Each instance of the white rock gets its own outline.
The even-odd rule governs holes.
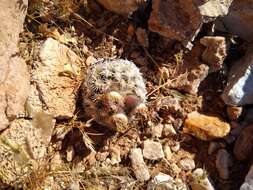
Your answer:
[[[157,125],[152,125],[151,128],[151,133],[152,137],[156,137],[160,138],[162,136],[162,132],[164,127],[163,124],[159,124]]]
[[[172,136],[177,134],[177,133],[174,128],[172,124],[165,124],[163,130],[162,134],[163,134],[164,137]]]
[[[149,171],[145,163],[143,158],[142,151],[140,148],[133,148],[130,152],[130,157],[131,163],[135,176],[138,180],[143,181],[149,180],[150,176]]]
[[[73,160],[75,154],[74,147],[72,146],[68,146],[66,152],[66,159],[69,163],[70,162]]]
[[[174,152],[178,152],[180,149],[180,142],[175,141],[174,143],[170,145],[171,150]]]
[[[187,171],[192,170],[195,168],[195,163],[193,159],[189,158],[184,158],[180,160],[179,163],[179,167],[183,170]]]
[[[144,158],[151,160],[156,160],[164,158],[164,154],[161,143],[150,140],[146,140],[144,141],[143,150],[143,154]]]
[[[167,160],[171,160],[173,152],[172,154],[172,152],[169,145],[165,145],[164,147],[164,151],[165,157]]]
[[[203,169],[199,168],[197,168],[192,174],[191,179],[192,177],[190,184],[190,185],[192,189],[193,190],[214,190],[214,188],[210,181],[206,175]]]
[[[222,98],[227,105],[241,106],[253,103],[253,87],[252,89],[253,83],[253,51],[249,51],[244,57],[234,64],[230,71],[227,85],[224,90],[222,96]]]
[[[240,190],[252,190],[253,188],[253,165],[252,165],[249,170],[248,174],[246,175],[245,180],[241,187],[240,186]]]

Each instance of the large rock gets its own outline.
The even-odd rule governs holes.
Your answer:
[[[46,154],[47,146],[50,140],[43,135],[44,129],[34,125],[33,121],[25,120],[23,119],[13,120],[8,129],[3,132],[0,137],[0,180],[7,184],[11,184],[20,182],[31,173],[34,167],[36,167],[36,160],[43,158]],[[47,127],[52,128],[54,127],[55,121],[51,119]]]
[[[253,87],[252,89],[253,83],[253,51],[251,50],[240,60],[234,64],[230,71],[227,85],[224,90],[222,96],[222,98],[227,105],[241,106],[249,104],[253,104]]]
[[[252,26],[253,24],[253,8],[252,3],[253,5],[253,0],[234,0],[229,10],[229,14],[226,16],[222,18],[223,23],[230,33],[233,33],[240,36],[242,38],[247,41],[253,41],[253,34],[252,36],[253,30]]]
[[[154,32],[156,32],[163,36],[167,37],[167,38],[184,42],[184,44],[189,45],[188,41],[193,40],[200,30],[203,23],[208,22],[213,20],[217,17],[227,15],[228,11],[230,5],[233,0],[229,0],[225,1],[221,0],[180,0],[176,1],[172,0],[152,0],[152,10],[151,15],[149,21],[149,29]]]
[[[234,148],[234,153],[237,159],[240,160],[244,160],[253,159],[253,124],[250,125],[243,129],[240,135],[236,141]]]
[[[176,1],[172,0],[154,0],[152,3],[152,10],[151,15],[149,21],[149,29],[154,32],[156,32],[166,37],[171,39],[175,39],[181,41],[189,40],[195,36],[202,24],[202,18],[200,12],[198,8],[195,4],[193,0],[180,0]]]
[[[150,140],[145,140],[143,144],[144,144],[143,150],[143,154],[144,158],[151,160],[156,160],[164,158],[164,154],[163,149],[161,143]]]
[[[137,9],[141,5],[139,4],[143,4],[147,1],[145,0],[97,0],[102,6],[109,10],[122,15],[127,15],[131,13]]]
[[[187,118],[186,118],[183,130],[183,132],[190,134],[202,140],[206,141],[224,137],[230,132],[230,125],[219,118],[217,117],[204,115],[197,112],[193,112],[189,114],[188,114]]]
[[[41,48],[39,57],[40,55],[41,62],[35,63],[36,67],[32,70],[31,93],[28,98],[27,105],[29,107],[28,111],[31,117],[35,113],[43,110],[52,115],[58,119],[71,118],[74,114],[76,103],[76,93],[81,80],[79,79],[80,73],[80,69],[79,67],[80,61],[78,56],[66,46],[61,44],[57,41],[49,37],[44,43]]]
[[[15,1],[2,0],[0,3],[1,10],[0,11],[0,17],[2,18],[0,24],[0,90],[0,130],[5,129],[8,125],[9,122],[19,116],[24,114],[24,104],[26,100],[27,96],[29,92],[29,76],[26,65],[23,59],[19,57],[17,45],[19,38],[19,34],[23,28],[23,24],[26,14],[27,4],[27,0]]]

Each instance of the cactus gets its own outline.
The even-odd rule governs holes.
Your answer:
[[[87,73],[86,78],[82,86],[83,94],[83,103],[86,114],[91,117],[94,118],[97,123],[107,126],[114,130],[123,132],[127,127],[129,120],[138,106],[143,103],[145,103],[146,95],[147,94],[144,81],[141,74],[136,66],[133,62],[127,60],[119,59],[111,59],[109,60],[101,60],[95,63],[89,68]]]

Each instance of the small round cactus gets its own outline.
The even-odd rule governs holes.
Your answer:
[[[83,103],[86,114],[91,117],[95,119],[98,123],[109,127],[114,130],[121,132],[125,130],[127,127],[129,120],[138,106],[141,104],[145,103],[146,94],[147,94],[144,81],[141,74],[136,66],[133,62],[127,60],[119,59],[107,60],[101,60],[93,64],[88,70],[86,78],[82,86],[83,94]]]

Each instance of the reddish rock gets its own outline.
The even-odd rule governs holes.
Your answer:
[[[21,0],[20,5],[15,1],[2,0],[0,3],[1,10],[0,11],[0,17],[2,18],[0,24],[0,90],[0,130],[5,129],[8,125],[9,121],[13,120],[20,115],[24,115],[24,104],[26,100],[27,96],[29,92],[29,76],[26,65],[23,59],[19,57],[17,45],[19,38],[19,34],[23,28],[23,24],[26,14],[27,4],[26,0]]]
[[[240,135],[236,141],[234,148],[234,152],[235,156],[238,160],[248,160],[253,159],[253,124],[250,125],[243,129]]]
[[[193,0],[180,0],[176,1],[172,0],[153,0],[152,7],[152,12],[149,21],[149,29],[154,32],[156,32],[168,38],[178,40],[180,41],[189,40],[195,36],[202,24],[202,17],[198,8],[195,4]]]

